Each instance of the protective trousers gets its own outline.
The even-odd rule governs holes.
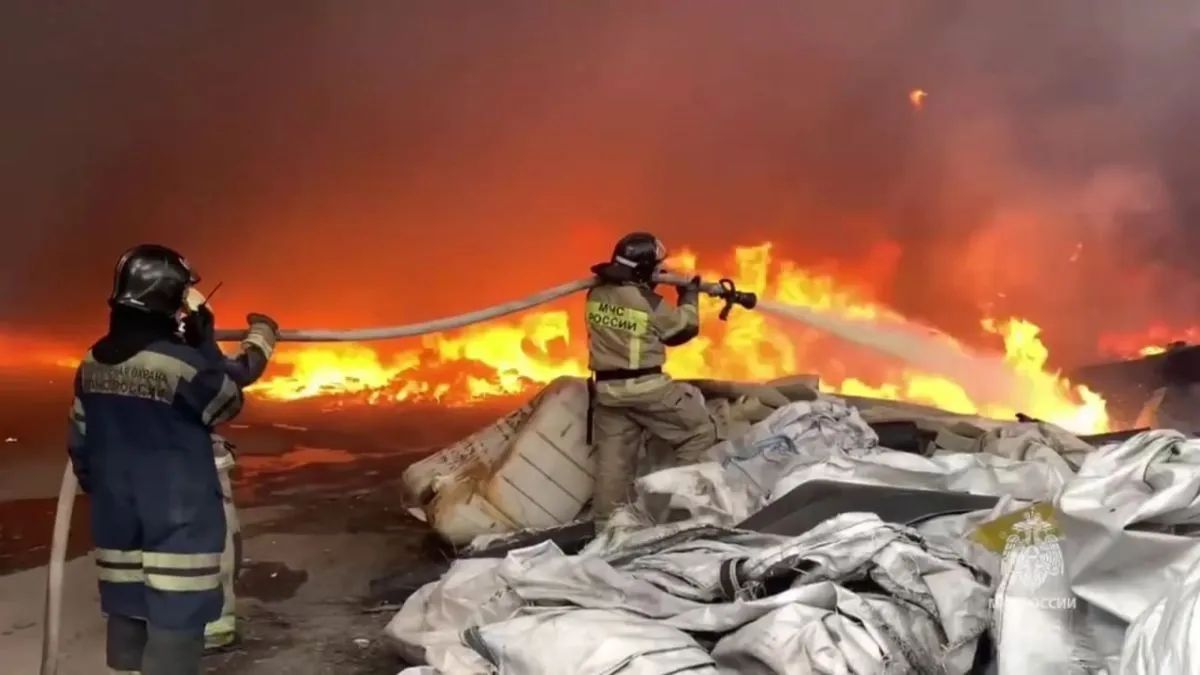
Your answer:
[[[143,620],[111,614],[107,620],[106,659],[108,667],[115,673],[147,675],[200,675],[204,640],[201,633],[194,631],[165,630],[149,626]]]
[[[596,454],[596,485],[593,497],[593,509],[597,525],[602,527],[617,506],[631,502],[635,471],[644,433],[654,436],[673,448],[677,460],[681,465],[703,460],[704,452],[716,443],[716,426],[705,406],[703,396],[694,386],[674,381],[662,374],[644,378],[596,383],[592,428]]]
[[[222,494],[226,525],[226,538],[220,561],[220,575],[223,593],[221,616],[216,620],[207,624],[204,632],[206,649],[220,649],[233,643],[237,637],[235,582],[241,562],[241,533],[232,491],[231,472],[235,465],[234,447],[219,435],[212,436],[214,457]]]

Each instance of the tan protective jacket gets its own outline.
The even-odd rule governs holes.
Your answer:
[[[647,285],[631,283],[605,284],[592,288],[587,295],[587,322],[589,341],[589,368],[594,372],[621,370],[638,370],[663,366],[665,359],[665,347],[683,344],[699,333],[699,316],[697,306],[697,292],[688,293],[681,298],[679,306],[673,307]]]

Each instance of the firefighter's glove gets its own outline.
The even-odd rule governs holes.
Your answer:
[[[243,346],[248,346],[259,350],[266,358],[270,358],[278,341],[279,329],[277,322],[265,314],[257,313],[247,314],[247,322],[250,328],[242,342]]]
[[[215,343],[215,318],[212,311],[205,305],[200,305],[197,309],[187,314],[183,321],[183,334],[185,343],[197,349],[203,345]]]

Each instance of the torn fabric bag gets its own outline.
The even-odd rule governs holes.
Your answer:
[[[1200,523],[1200,441],[1168,429],[1141,433],[1123,443],[1106,446],[1088,456],[1075,479],[1068,484],[1054,504],[1064,536],[1062,544],[1071,589],[1078,597],[1128,623],[1133,621],[1165,594],[1173,590],[1200,559],[1200,538],[1191,535]]]
[[[438,581],[427,584],[411,595],[385,628],[384,633],[401,657],[410,663],[427,664],[445,673],[487,672],[487,662],[461,642],[461,631],[467,627],[507,619],[523,604],[520,598],[508,591],[499,576],[506,568],[520,569],[536,560],[563,556],[551,542],[509,552],[505,558],[474,558],[457,560]]]
[[[826,581],[797,589],[796,598],[722,638],[711,652],[723,672],[744,675],[793,675],[859,673],[864,674],[930,672],[967,672],[959,666],[940,669],[937,654],[912,652],[913,646],[938,644],[938,629],[931,617],[916,607],[881,596],[865,593],[860,594]]]
[[[775,494],[784,494],[803,482],[819,479],[925,489],[964,492],[983,495],[1009,495],[1017,499],[1034,500],[1051,498],[1074,474],[1061,458],[1056,464],[1042,461],[1018,461],[984,453],[939,454],[928,458],[908,453],[884,451],[869,456],[859,457],[833,455],[808,465],[795,464],[775,485]]]
[[[628,611],[592,609],[526,608],[510,620],[468,629],[464,637],[498,672],[516,675],[554,673],[564,675],[656,675],[685,672],[696,675],[717,675],[718,671],[711,656],[689,634],[665,624]]]
[[[1062,454],[1081,450],[1066,439],[1048,435],[1041,425],[1027,424],[1014,436],[1006,436],[1002,428],[987,432],[993,452],[947,453],[928,457],[876,447],[876,436],[854,410],[833,398],[812,402],[792,403],[775,411],[738,441],[719,444],[710,453],[718,462],[672,468],[647,475],[637,481],[638,508],[656,522],[694,518],[729,527],[802,484],[814,479],[1011,497],[1029,501],[1051,499],[1074,475],[1074,469]],[[1022,460],[1003,457],[1004,453],[1037,459]]]
[[[710,668],[712,659],[727,672],[831,673],[924,672],[967,673],[979,638],[986,626],[990,593],[985,574],[907,528],[884,523],[874,514],[850,513],[832,519],[797,538],[724,531],[704,525],[661,526],[656,534],[643,534],[632,550],[608,552],[605,557],[563,555],[549,543],[513,552],[486,575],[475,569],[474,585],[448,579],[431,584],[407,602],[387,629],[392,640],[409,646],[424,645],[425,653],[444,662],[469,660],[459,651],[469,647],[482,659],[512,674],[555,672],[589,675],[614,672],[620,666],[661,658],[663,673],[674,667]],[[578,639],[565,636],[567,630],[605,648],[595,659],[581,659]],[[470,588],[469,596],[435,604],[430,601],[456,588]],[[812,639],[796,640],[794,626],[807,617],[819,622],[804,632]],[[699,636],[716,636],[710,661],[706,650],[691,646]],[[470,628],[457,646],[443,638]],[[760,650],[769,643],[781,646],[773,657]],[[637,625],[630,617],[654,623],[655,628]],[[460,609],[472,602],[482,605],[470,613]],[[468,574],[455,566],[446,577]],[[445,604],[458,608],[456,612],[440,611]]]
[[[854,409],[836,398],[790,403],[777,409],[739,438],[717,444],[708,453],[713,462],[661,470],[642,477],[635,485],[641,508],[656,522],[686,519],[699,519],[726,526],[734,525],[761,508],[775,491],[775,482],[794,466],[820,460],[834,453],[856,455],[870,454],[877,451],[877,436]]]
[[[786,454],[813,457],[824,456],[835,450],[851,454],[867,453],[877,446],[878,437],[854,408],[837,398],[823,397],[817,400],[790,403],[775,410],[764,420],[753,425],[748,433],[741,437],[717,444],[708,453],[715,461],[738,460],[742,466],[751,467],[761,464],[770,464]],[[782,445],[778,439],[787,439]]]
[[[1002,425],[988,430],[977,440],[978,451],[1010,459],[1056,462],[1060,459],[1065,460],[1073,470],[1078,468],[1094,448],[1066,430],[1044,421]]]
[[[1055,675],[1062,673],[1115,672],[1127,623],[1141,615],[1145,628],[1131,629],[1124,639],[1127,658],[1154,663],[1146,648],[1158,630],[1177,636],[1187,628],[1155,624],[1154,613],[1167,595],[1177,593],[1178,584],[1200,558],[1200,540],[1185,534],[1196,520],[1200,486],[1200,444],[1172,431],[1153,431],[1102,448],[1086,456],[1077,476],[1068,483],[1052,505],[1043,502],[980,526],[973,537],[1002,557],[1002,570],[996,594],[994,617],[999,675]],[[1181,661],[1180,653],[1163,651],[1164,664]],[[1166,668],[1140,671],[1146,673],[1193,672]],[[1129,641],[1143,640],[1141,647],[1131,647]]]
[[[1193,565],[1181,582],[1161,597],[1129,626],[1120,661],[1120,675],[1159,675],[1171,673],[1200,673],[1200,562]]]
[[[1087,608],[1072,595],[1065,571],[1060,531],[1051,504],[1042,502],[981,524],[971,537],[1000,558],[1000,568],[993,606],[993,637],[997,646],[997,675],[1081,675],[1100,671],[1101,660],[1095,649]]]

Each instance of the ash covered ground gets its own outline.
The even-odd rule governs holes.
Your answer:
[[[242,522],[246,563],[238,583],[242,643],[229,652],[206,658],[206,668],[216,673],[396,673],[398,662],[380,641],[380,631],[393,612],[372,610],[364,601],[369,580],[444,556],[423,525],[407,513],[400,500],[399,476],[408,463],[479,428],[516,403],[511,401],[466,408],[352,406],[333,410],[327,398],[283,404],[251,399],[244,414],[223,432],[239,446],[235,488]],[[0,500],[0,653],[15,657],[15,672],[35,672],[40,652],[43,593],[58,484],[66,458],[64,442],[69,385],[62,370],[30,374],[0,373]],[[76,502],[67,572],[62,674],[98,672],[103,666],[103,630],[90,558],[87,499],[81,496]]]

